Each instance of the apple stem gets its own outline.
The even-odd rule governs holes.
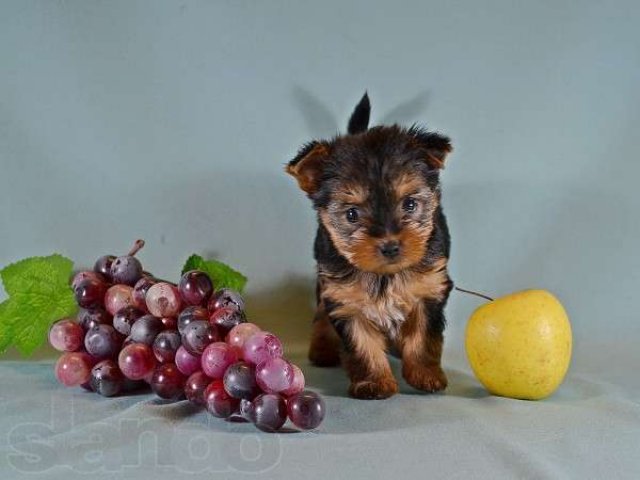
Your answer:
[[[459,287],[455,286],[454,288],[459,291],[473,295],[483,298],[490,301],[493,301],[494,299],[488,296],[474,291],[463,289]]]
[[[128,253],[129,256],[135,256],[138,251],[144,247],[145,243],[145,241],[141,239],[137,239],[139,240],[136,240],[133,246],[129,252]]]

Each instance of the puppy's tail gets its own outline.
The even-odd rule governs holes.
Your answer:
[[[371,108],[369,98],[367,92],[365,93],[355,108],[349,120],[348,127],[348,134],[355,134],[363,132],[367,130],[369,122]]]

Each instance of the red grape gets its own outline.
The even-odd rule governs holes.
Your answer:
[[[325,415],[326,408],[323,399],[317,393],[307,390],[287,398],[287,402],[288,414],[290,419],[294,425],[304,430],[316,428],[322,421]]]
[[[234,327],[233,327],[226,337],[226,341],[230,346],[234,347],[240,356],[242,356],[242,352],[245,341],[254,334],[260,332],[260,328],[256,325],[252,323],[242,323]]]
[[[266,393],[280,393],[290,388],[294,377],[294,371],[291,364],[287,361],[281,358],[271,358],[259,364],[256,368],[256,380],[259,387]]]
[[[217,310],[212,313],[209,319],[210,323],[218,326],[221,334],[226,335],[231,329],[239,324],[246,322],[243,313],[237,310],[228,307],[226,308],[222,308]]]
[[[133,301],[134,306],[139,309],[143,311],[147,312],[146,299],[146,295],[151,286],[152,286],[158,282],[155,278],[143,276],[134,286],[132,295]]]
[[[55,367],[55,374],[58,381],[66,386],[78,386],[86,383],[89,381],[94,361],[87,352],[69,352],[63,354],[58,360]]]
[[[111,315],[115,315],[120,310],[133,304],[132,292],[133,290],[131,286],[117,284],[110,287],[107,291],[104,297],[104,304],[106,309]]]
[[[151,286],[147,292],[146,297],[146,303],[148,311],[153,315],[157,317],[170,317],[177,316],[180,310],[182,301],[178,290],[175,286],[165,282],[160,282]]]
[[[240,400],[232,397],[225,391],[223,383],[221,380],[215,380],[210,383],[203,393],[204,404],[208,412],[217,417],[222,418],[227,418],[233,414],[239,407]]]
[[[149,383],[153,391],[160,397],[166,399],[171,399],[175,400],[181,398],[184,394],[184,389],[186,378],[177,368],[175,364],[171,363],[166,363],[158,366],[155,370]]]
[[[142,380],[154,371],[156,360],[152,350],[148,345],[139,343],[131,343],[121,350],[118,359],[119,368],[126,377],[132,380]]]
[[[214,379],[222,379],[227,368],[232,364],[238,361],[236,353],[230,346],[223,342],[216,342],[207,346],[202,354],[201,363],[203,372],[208,376]]]
[[[282,357],[283,351],[282,345],[279,339],[274,335],[268,332],[261,331],[254,334],[245,340],[243,347],[243,359],[255,365],[259,364],[271,358],[277,358]]]
[[[201,357],[198,355],[193,355],[190,353],[181,345],[177,350],[175,356],[175,362],[178,368],[182,373],[186,375],[190,375],[200,370],[201,368]]]
[[[184,388],[185,394],[188,400],[193,403],[200,406],[204,406],[204,392],[212,380],[199,370],[188,377]]]
[[[112,319],[111,315],[102,308],[95,308],[93,309],[81,309],[77,316],[78,323],[82,326],[82,328],[86,331],[98,325],[102,324],[106,324],[110,325],[112,323]]]
[[[179,291],[185,303],[189,305],[202,305],[206,304],[213,291],[213,285],[211,279],[205,272],[193,270],[183,274],[179,283]]]
[[[107,285],[102,281],[91,278],[86,278],[78,283],[74,291],[76,301],[79,306],[85,308],[93,308],[102,306],[104,299],[105,293],[107,290]]]
[[[72,290],[76,291],[75,290],[79,283],[86,279],[91,279],[105,283],[106,283],[105,277],[100,274],[93,271],[81,271],[76,273],[71,283]]]
[[[79,324],[69,319],[64,319],[54,323],[49,330],[48,338],[51,346],[57,350],[71,352],[78,350],[83,345],[84,339],[84,330]]]
[[[292,363],[293,373],[293,379],[290,387],[281,392],[286,396],[290,396],[299,393],[304,390],[305,384],[305,380],[304,375],[301,369],[296,365]]]

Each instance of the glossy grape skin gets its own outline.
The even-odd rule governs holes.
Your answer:
[[[49,330],[48,337],[49,342],[52,347],[59,351],[73,352],[81,348],[84,342],[84,330],[79,324],[70,319],[63,319],[54,323]]]
[[[181,345],[181,337],[177,331],[166,330],[159,333],[156,337],[153,343],[153,351],[156,358],[160,363],[169,363],[174,362],[177,350]]]
[[[143,343],[150,346],[152,345],[156,337],[164,328],[164,326],[160,318],[155,317],[152,315],[144,315],[134,322],[131,328],[130,335],[131,339],[136,342]]]
[[[182,335],[187,325],[194,321],[208,321],[209,317],[209,313],[206,308],[199,306],[189,306],[184,309],[178,316],[177,323],[178,330]]]
[[[122,284],[133,286],[142,276],[143,269],[139,260],[133,256],[128,255],[118,257],[112,262],[110,271],[111,277],[113,283]]]
[[[132,326],[137,320],[143,316],[143,312],[139,310],[133,306],[128,306],[116,312],[116,313],[113,317],[113,327],[121,334],[126,336],[130,335]]]
[[[133,292],[132,287],[125,285],[118,284],[110,287],[107,291],[104,297],[104,305],[106,309],[111,315],[115,315],[120,310],[133,304],[132,292]]]
[[[281,341],[274,335],[268,332],[260,331],[246,339],[243,346],[243,351],[242,355],[244,360],[255,365],[259,364],[271,358],[278,358],[283,356],[283,349]]]
[[[304,430],[313,429],[319,426],[325,417],[326,407],[324,401],[318,394],[312,391],[307,390],[288,397],[287,404],[288,416],[294,425]]]
[[[253,401],[246,399],[240,399],[239,407],[236,413],[238,416],[249,422],[254,423],[254,410]]]
[[[231,308],[222,308],[213,312],[209,318],[209,322],[217,326],[222,336],[225,335],[234,327],[242,323],[247,322],[242,312]]]
[[[83,308],[94,308],[101,307],[104,301],[105,293],[107,290],[107,284],[101,281],[90,278],[86,278],[78,283],[74,291],[75,299],[78,305]]]
[[[209,276],[204,272],[196,270],[192,270],[183,274],[179,283],[178,287],[182,298],[187,305],[206,305],[213,292],[213,285]]]
[[[82,385],[88,382],[90,378],[92,368],[95,362],[87,352],[67,352],[60,356],[55,366],[55,375],[58,381],[64,385],[69,387]]]
[[[259,392],[255,377],[255,368],[246,362],[240,361],[228,367],[223,378],[225,389],[230,396],[240,399],[242,398],[250,400],[254,398]]]
[[[210,324],[206,321],[195,321],[186,326],[182,335],[182,344],[187,351],[193,355],[201,355],[208,345],[219,340],[219,338],[216,327]]]
[[[156,365],[156,360],[152,350],[148,345],[139,343],[132,343],[122,349],[118,358],[118,366],[126,378],[133,380],[141,380],[148,376],[153,372]]]
[[[96,364],[91,370],[90,385],[92,390],[101,395],[107,397],[111,397],[117,395],[122,392],[124,384],[125,378],[114,360],[104,360]]]
[[[204,405],[208,412],[219,418],[229,418],[239,407],[240,400],[232,397],[225,391],[222,380],[213,380],[208,386],[203,393]]]
[[[86,279],[91,279],[105,283],[107,283],[105,277],[99,273],[92,271],[81,271],[76,273],[73,278],[71,284],[72,290],[76,291],[75,290],[79,283]]]
[[[81,309],[77,316],[77,320],[84,330],[87,331],[92,328],[98,325],[105,324],[109,325],[112,323],[112,319],[111,315],[102,308],[96,308],[92,309]]]
[[[153,315],[159,317],[172,317],[177,316],[180,311],[182,305],[182,301],[177,287],[166,282],[160,282],[151,286],[147,292],[146,297],[146,303],[148,311]]]
[[[281,392],[284,395],[288,397],[289,396],[299,393],[303,391],[305,386],[305,378],[303,373],[301,369],[296,365],[292,363],[293,375],[293,379],[291,383],[290,387]]]
[[[161,320],[165,330],[177,330],[177,319],[174,317],[162,317]]]
[[[111,281],[111,266],[116,257],[112,255],[106,255],[99,258],[94,265],[94,272],[98,273],[104,276],[108,280],[106,281]]]
[[[178,400],[184,396],[184,389],[186,378],[177,368],[175,364],[171,363],[167,363],[157,366],[149,383],[152,389],[156,395],[164,399]]]
[[[204,406],[204,392],[212,381],[212,380],[202,372],[198,371],[189,376],[185,384],[184,390],[187,400],[199,406]]]
[[[235,350],[224,342],[214,342],[206,347],[201,358],[201,365],[204,373],[211,378],[216,379],[222,379],[227,368],[232,364],[237,362],[238,358]]]
[[[182,344],[176,352],[175,357],[175,362],[179,370],[184,374],[188,376],[193,374],[201,369],[201,355],[193,355],[186,350]]]
[[[252,323],[241,323],[230,330],[226,337],[226,342],[235,349],[240,357],[242,357],[243,346],[247,338],[251,337],[252,335],[261,331],[259,327]]]
[[[233,290],[227,288],[223,288],[215,292],[208,303],[208,310],[212,313],[221,308],[230,308],[235,309],[243,313],[245,309],[245,304],[243,299],[239,293]]]
[[[280,429],[286,421],[287,417],[287,405],[282,395],[265,393],[260,395],[253,400],[253,410],[252,414],[253,422],[261,431],[274,432]]]
[[[145,312],[149,312],[146,305],[146,295],[149,289],[158,282],[155,278],[151,277],[143,276],[134,286],[132,296],[133,300],[133,304],[136,308]]]
[[[122,345],[123,337],[110,325],[98,325],[87,331],[84,340],[84,345],[87,352],[93,357],[98,360],[110,359],[116,357]]]
[[[294,371],[292,365],[287,361],[281,358],[270,358],[256,367],[256,381],[259,387],[266,393],[279,393],[290,388],[294,377]]]

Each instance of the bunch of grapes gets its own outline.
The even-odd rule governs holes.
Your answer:
[[[62,319],[53,324],[49,333],[49,342],[55,349],[64,352],[55,365],[56,378],[65,386],[79,386],[105,396],[114,396],[149,386],[160,398],[176,400],[184,398],[204,408],[214,416],[222,418],[238,418],[251,422],[264,431],[278,431],[288,419],[300,429],[315,429],[323,419],[325,411],[324,400],[315,392],[304,390],[305,380],[300,368],[284,359],[282,342],[275,336],[246,321],[243,298],[236,292],[225,288],[216,290],[209,276],[204,272],[195,270],[184,273],[178,285],[158,279],[144,270],[135,255],[145,242],[138,240],[128,255],[117,257],[110,255],[99,257],[92,271],[81,271],[72,279],[72,286],[80,311],[76,319]]]

